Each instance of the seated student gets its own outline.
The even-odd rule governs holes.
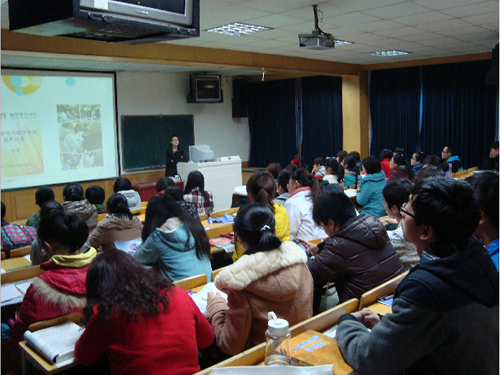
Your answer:
[[[279,196],[274,199],[274,203],[282,205],[284,205],[286,201],[290,194],[287,189],[287,186],[289,181],[292,174],[292,173],[287,170],[284,170],[279,173],[278,177],[277,186],[277,190],[279,194]]]
[[[359,214],[372,214],[378,217],[384,216],[385,214],[382,191],[386,184],[385,174],[381,168],[381,164],[375,156],[366,156],[362,162],[366,176],[361,181],[356,197],[357,203],[363,207]]]
[[[468,183],[451,179],[427,178],[413,188],[409,203],[402,207],[403,217],[402,222],[405,239],[415,244],[420,258],[419,264],[411,269],[408,275],[399,285],[395,293],[391,313],[381,318],[367,309],[340,317],[337,333],[337,342],[346,361],[358,374],[383,374],[387,375],[406,374],[498,374],[499,362],[499,330],[498,325],[499,275],[483,244],[472,236],[479,221],[479,211],[473,197],[474,191]]]
[[[115,250],[109,250],[97,256],[89,267],[87,281],[87,304],[84,310],[83,320],[86,324],[85,330],[75,345],[75,357],[78,362],[86,366],[95,364],[107,358],[111,374],[121,375],[134,374],[191,374],[200,370],[198,363],[198,351],[212,344],[214,340],[213,330],[192,299],[185,291],[172,285],[171,281],[145,268],[132,258],[123,252]]]
[[[106,210],[108,214],[104,219],[99,222],[95,230],[89,235],[89,245],[97,249],[107,250],[115,247],[114,241],[131,241],[141,238],[141,235],[143,226],[140,219],[136,216],[132,215],[128,207],[126,198],[122,195],[117,193],[111,196],[107,201]]]
[[[407,203],[409,198],[412,187],[412,185],[410,181],[406,179],[398,179],[387,183],[382,192],[384,199],[384,206],[388,216],[396,220],[397,224],[397,228],[388,232],[389,239],[395,250],[399,256],[401,262],[406,270],[407,270],[418,263],[419,259],[415,246],[411,243],[405,241],[404,238],[401,223],[402,216],[400,210],[403,204]]]
[[[103,188],[97,185],[91,185],[86,189],[85,193],[85,197],[89,202],[95,206],[98,214],[102,214],[106,213],[106,204],[104,204],[105,196],[105,192]]]
[[[498,271],[499,267],[499,177],[498,173],[488,171],[475,174],[465,180],[475,189],[474,198],[479,208],[481,217],[478,225],[474,233],[475,236],[482,240],[490,256]]]
[[[297,237],[307,240],[326,237],[326,233],[314,221],[312,217],[312,207],[314,203],[318,198],[322,192],[318,180],[308,171],[303,167],[291,175],[287,188],[290,194],[285,204],[285,208],[288,213],[290,224],[290,239],[294,239]]]
[[[38,237],[32,242],[31,247],[30,258],[32,265],[38,265],[45,262],[49,260],[49,255],[45,253],[44,249],[43,244]],[[51,212],[55,211],[64,212],[63,207],[56,201],[52,200],[42,205],[40,209],[40,221],[44,220],[44,218],[48,217]],[[84,251],[88,248],[85,243],[83,249]]]
[[[356,151],[352,151],[348,154],[351,156],[356,160],[356,164],[359,170],[363,169],[362,168],[362,164],[360,156],[360,153]]]
[[[2,201],[1,203],[1,226],[9,225],[9,223],[5,220],[6,210],[6,206]]]
[[[413,169],[406,161],[404,155],[400,154],[395,154],[391,159],[390,164],[391,168],[393,168],[390,174],[388,179],[386,180],[387,182],[392,181],[398,179],[407,179],[412,181],[415,175]]]
[[[163,194],[165,194],[169,195],[176,200],[179,205],[191,215],[194,219],[199,220],[200,220],[198,213],[197,207],[192,203],[184,201],[184,199],[183,194],[181,189],[174,185],[170,186],[165,189]]]
[[[195,204],[198,210],[198,214],[200,215],[204,214],[208,215],[214,211],[214,206],[213,197],[211,192],[205,190],[204,176],[201,172],[197,171],[193,171],[189,173],[184,192],[184,200],[191,203]]]
[[[98,219],[98,215],[95,206],[91,204],[88,200],[83,197],[84,193],[83,188],[78,184],[73,183],[65,186],[63,190],[63,199],[64,201],[63,206],[64,212],[68,214],[73,216],[77,216],[81,218],[86,222],[88,226],[90,231],[94,230],[97,225]]]
[[[311,317],[313,282],[306,264],[307,258],[303,250],[292,242],[282,242],[275,234],[275,222],[273,213],[269,208],[257,203],[251,203],[241,207],[235,219],[234,229],[246,253],[238,261],[222,270],[215,279],[216,287],[228,295],[227,303],[219,294],[209,293],[207,300],[207,316],[214,329],[217,345],[221,351],[229,355],[235,355],[250,347],[264,342],[268,323],[268,311],[274,311],[278,317],[286,320],[292,326]]]
[[[337,153],[337,160],[340,165],[342,165],[342,162],[348,154],[347,151],[343,150]]]
[[[372,215],[356,216],[356,211],[352,202],[343,192],[332,191],[323,193],[314,204],[313,215],[315,222],[324,228],[329,237],[318,246],[306,241],[301,240],[311,255],[317,257],[309,259],[309,269],[314,280],[314,314],[318,313],[324,285],[329,281],[334,282],[338,293],[340,304],[352,298],[360,298],[362,294],[404,272],[399,258],[389,240],[386,230],[380,221]]]
[[[275,180],[277,179],[279,174],[282,170],[280,163],[276,162],[272,163],[271,163],[266,167],[267,172],[271,174]]]
[[[127,178],[119,177],[115,182],[113,187],[114,193],[119,193],[125,196],[127,200],[128,206],[130,210],[142,209],[142,205],[141,198],[137,191],[133,190],[131,182]]]
[[[319,157],[314,159],[313,164],[313,168],[311,173],[318,179],[322,179],[325,174],[325,158],[321,157]]]
[[[492,143],[489,147],[489,169],[490,169],[497,172],[499,171],[499,153],[500,155],[499,142],[497,141]]]
[[[414,153],[410,162],[413,169],[415,175],[417,174],[420,169],[424,166],[424,161],[427,156],[423,153],[419,151],[419,152]]]
[[[287,171],[291,173],[292,175],[298,168],[297,166],[293,164],[289,164],[285,169]]]
[[[329,184],[339,184],[343,187],[343,181],[344,177],[343,175],[344,171],[343,168],[340,168],[339,164],[336,159],[332,157],[333,158],[328,158],[325,163],[325,175],[323,176],[323,180],[325,180],[329,182]]]
[[[210,281],[212,270],[210,260],[210,245],[205,231],[200,221],[193,218],[169,195],[156,195],[149,200],[146,210],[145,222],[142,233],[143,242],[137,249],[134,256],[139,262],[149,265],[157,265],[161,274],[174,281],[205,273]]]
[[[391,174],[392,169],[390,166],[390,161],[393,155],[392,151],[387,149],[383,149],[380,154],[379,156],[379,160],[381,165],[381,169],[384,171],[386,178],[389,178],[390,172]]]
[[[175,184],[174,182],[171,178],[167,177],[161,177],[157,182],[155,187],[157,194],[164,194],[162,193],[166,190],[165,189],[171,186],[175,186]]]
[[[53,201],[55,198],[53,190],[48,186],[42,186],[37,189],[35,196],[35,204],[41,207],[45,203],[49,201]],[[39,211],[33,215],[26,220],[26,226],[29,226],[33,227],[38,228],[39,223],[40,219],[40,211]]]
[[[46,254],[50,257],[50,261],[42,263],[40,267],[46,271],[33,281],[25,295],[22,304],[17,313],[17,319],[14,324],[12,339],[14,344],[20,341],[31,323],[52,318],[72,312],[82,312],[86,302],[85,297],[86,291],[85,282],[89,264],[95,258],[96,252],[94,248],[88,248],[86,252],[80,254],[80,249],[86,241],[89,233],[88,227],[80,217],[66,214],[62,212],[54,211],[41,221],[38,231],[38,237]]]
[[[266,172],[258,172],[251,176],[246,185],[247,195],[248,202],[253,202],[260,203],[268,207],[273,213],[275,221],[276,236],[283,242],[290,240],[289,232],[290,228],[288,213],[284,207],[273,202],[274,194],[274,180],[270,174]],[[235,249],[232,257],[234,263],[246,252],[235,238]]]
[[[421,182],[424,179],[430,177],[439,177],[446,178],[446,174],[441,167],[435,166],[426,166],[424,165],[416,175],[414,179],[414,185]]]
[[[450,172],[453,173],[463,170],[462,161],[461,163],[460,159],[456,153],[455,147],[451,145],[447,145],[443,147],[442,155],[442,159],[444,159],[450,166],[451,164],[451,168]]]
[[[341,163],[344,169],[344,186],[349,187],[353,185],[357,186],[358,181],[358,177],[360,173],[359,169],[356,164],[356,160],[351,156],[347,155]]]

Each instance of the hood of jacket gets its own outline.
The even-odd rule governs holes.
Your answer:
[[[140,195],[134,190],[123,190],[118,192],[116,192],[122,195],[127,199],[127,203],[130,210],[138,209],[142,208],[142,205]]]
[[[192,250],[195,246],[195,241],[193,236],[188,233],[185,226],[180,219],[176,218],[169,218],[163,225],[155,230],[152,235],[157,236],[158,240],[166,246],[176,251],[181,252],[187,252]],[[189,236],[189,242],[187,241]],[[188,244],[186,247],[186,243]]]
[[[478,240],[473,237],[469,237],[466,244],[460,246],[461,248],[457,252],[450,256],[442,258],[438,258],[425,251],[422,255],[419,264],[410,270],[410,274],[420,269],[423,269],[450,285],[458,289],[468,296],[484,305],[491,307],[499,304],[499,274],[484,247],[482,241]]]
[[[295,298],[297,291],[300,287],[301,281],[295,274],[292,269],[294,265],[301,264],[306,264],[307,260],[306,254],[299,246],[292,242],[288,241],[283,243],[280,247],[276,249],[242,256],[238,261],[220,272],[215,279],[216,287],[222,290],[226,289],[241,290],[245,289],[254,294],[262,296],[266,299],[279,302],[286,301]],[[277,277],[271,280],[267,279],[267,282],[259,282],[263,277],[283,269],[287,269],[291,275],[285,275],[286,281]],[[274,289],[273,285],[279,286]]]
[[[85,221],[91,218],[94,213],[96,213],[96,207],[90,203],[89,203],[87,199],[84,199],[79,201],[67,201],[63,203],[63,208],[64,212],[68,214],[73,216],[77,216],[81,217]]]
[[[358,243],[365,247],[376,249],[383,248],[389,240],[389,238],[386,230],[382,223],[374,215],[369,214],[365,215],[357,216],[348,220],[332,238],[335,237],[345,239],[351,242]]]
[[[109,215],[101,221],[98,225],[103,228],[109,230],[117,230],[138,229],[142,229],[142,224],[140,220],[137,216],[133,216],[131,220],[127,216],[121,217],[116,216],[112,215]]]
[[[38,277],[50,287],[64,293],[81,296],[85,296],[86,292],[86,280],[87,270],[91,262],[96,256],[96,250],[90,247],[87,252],[74,255],[55,255],[47,262],[41,264],[40,267],[46,271]],[[37,285],[44,295],[48,293],[44,288],[42,282]]]
[[[366,176],[362,178],[361,183],[362,184],[363,184],[369,181],[378,182],[382,181],[386,179],[386,176],[383,170],[379,172],[371,174],[367,174]]]

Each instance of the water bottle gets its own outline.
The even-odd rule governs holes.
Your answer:
[[[277,318],[276,314],[273,312],[268,312],[268,328],[265,334],[266,336],[266,350],[265,365],[272,366],[289,366],[291,359],[290,342],[291,334],[289,330],[289,324],[286,320]]]

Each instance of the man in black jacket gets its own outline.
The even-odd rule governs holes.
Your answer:
[[[472,235],[479,221],[479,212],[473,196],[475,192],[468,183],[451,179],[429,178],[414,186],[409,202],[401,208],[405,240],[414,243],[421,258],[419,264],[412,268],[407,276],[399,285],[394,296],[392,313],[381,318],[367,309],[340,317],[337,333],[337,340],[344,357],[358,374],[410,375],[415,374],[498,374],[499,362],[499,281],[498,272],[481,242]]]

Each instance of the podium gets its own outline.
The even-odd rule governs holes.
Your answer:
[[[218,211],[227,209],[231,207],[234,188],[242,185],[241,160],[236,160],[201,162],[179,162],[177,165],[177,171],[186,185],[189,172],[198,171],[204,175],[205,186],[205,190],[209,191],[213,194],[214,202],[214,211]]]

